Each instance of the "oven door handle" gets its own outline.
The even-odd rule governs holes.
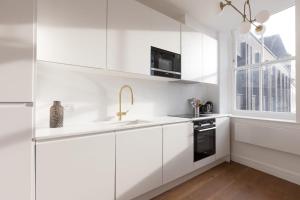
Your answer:
[[[197,130],[198,132],[202,132],[210,130],[213,130],[217,128],[216,127],[205,129]]]
[[[180,72],[172,71],[165,70],[156,68],[151,68],[152,71],[156,71],[161,72],[172,74],[181,75],[181,73]]]

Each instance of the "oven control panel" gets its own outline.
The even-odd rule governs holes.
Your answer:
[[[194,129],[202,130],[203,129],[213,128],[216,127],[216,119],[214,118],[210,119],[197,120],[193,122],[194,124]]]

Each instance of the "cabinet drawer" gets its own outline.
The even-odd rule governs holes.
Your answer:
[[[36,145],[36,200],[82,200],[84,199],[93,200],[105,199],[110,200],[114,200],[115,156],[115,135],[110,133],[98,135],[74,138],[70,139],[64,139],[55,141],[39,142]]]

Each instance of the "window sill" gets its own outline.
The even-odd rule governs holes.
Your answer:
[[[232,112],[233,115],[237,116],[241,116],[257,118],[266,119],[271,119],[283,121],[296,121],[296,113],[288,112],[274,112],[258,111],[240,110],[235,110],[235,108]]]
[[[292,120],[280,119],[269,118],[261,117],[253,117],[249,116],[237,115],[232,115],[229,117],[238,119],[253,120],[257,120],[261,121],[272,122],[287,123],[297,125],[295,124],[300,124],[299,122],[296,122],[296,120]]]

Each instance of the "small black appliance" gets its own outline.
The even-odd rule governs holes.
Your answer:
[[[181,55],[179,54],[168,51],[154,47],[151,47],[151,75],[156,76],[167,77],[172,78],[181,79]]]
[[[207,101],[204,105],[200,106],[200,113],[213,113],[213,103],[211,101]]]

